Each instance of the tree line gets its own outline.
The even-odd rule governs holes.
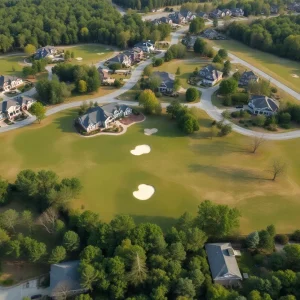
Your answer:
[[[116,9],[106,0],[92,0],[87,2],[83,0],[79,0],[75,3],[70,0],[54,1],[38,0],[40,1],[28,0],[13,1],[3,0],[0,6],[0,51],[4,53],[16,49],[24,49],[29,43],[35,47],[50,45],[65,45],[90,42],[91,43],[100,43],[116,45],[123,48],[134,44],[139,41],[151,38],[151,33],[155,30],[165,30],[164,26],[156,27],[150,22],[143,22],[140,16],[136,14],[130,14],[122,17]]]
[[[234,22],[228,25],[227,30],[229,36],[239,41],[240,41],[253,48],[272,53],[276,55],[299,61],[300,59],[300,16],[281,16],[274,18],[257,20],[249,24]]]

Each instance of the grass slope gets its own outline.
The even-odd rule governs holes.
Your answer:
[[[101,218],[108,221],[116,214],[124,213],[132,215],[137,221],[152,221],[165,225],[170,223],[185,211],[196,214],[198,204],[205,199],[237,207],[242,211],[241,232],[246,233],[273,223],[277,226],[279,232],[288,232],[300,227],[299,210],[300,206],[299,197],[300,162],[298,152],[300,145],[300,139],[283,142],[267,142],[255,156],[248,152],[249,139],[234,133],[225,138],[209,138],[211,120],[202,112],[200,121],[201,131],[188,137],[182,135],[174,123],[165,117],[148,117],[145,122],[132,126],[124,136],[100,136],[92,138],[82,138],[73,131],[72,123],[76,115],[76,111],[68,110],[48,118],[40,125],[36,124],[22,129],[0,135],[2,158],[0,165],[0,175],[12,181],[20,170],[30,168],[35,170],[52,169],[62,177],[69,176],[78,176],[85,187],[80,198],[74,201],[73,207],[90,209],[99,213]],[[270,175],[267,170],[270,160],[274,157],[284,157],[290,165],[287,175],[275,182],[269,181]],[[139,201],[133,197],[132,192],[142,183],[153,185],[157,191],[149,201]],[[149,144],[152,150],[150,154],[137,157],[130,154],[130,150],[141,144]],[[158,133],[152,136],[145,136],[143,132],[144,128],[158,128]]]

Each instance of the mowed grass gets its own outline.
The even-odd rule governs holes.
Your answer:
[[[115,49],[108,45],[90,44],[81,44],[83,45],[78,45],[67,47],[60,47],[65,50],[69,50],[70,52],[74,52],[74,59],[72,59],[71,63],[74,64],[95,64],[100,61],[107,59],[112,56]],[[81,62],[75,59],[78,58],[80,57],[82,58]]]
[[[227,40],[221,41],[208,41],[212,44],[218,47],[227,49],[229,51],[233,54],[251,64],[255,67],[266,73],[282,83],[286,85],[294,90],[299,93],[300,92],[300,63],[298,62],[279,57],[274,55],[251,48],[239,42],[232,40]],[[293,74],[299,76],[299,78],[292,77]]]
[[[138,221],[152,221],[163,225],[170,224],[186,210],[196,215],[198,205],[205,199],[239,208],[242,214],[240,232],[244,234],[266,226],[272,223],[276,225],[278,232],[289,232],[300,227],[299,211],[300,207],[300,164],[299,155],[300,139],[281,142],[266,142],[256,155],[249,154],[249,138],[232,133],[229,137],[209,139],[211,121],[204,113],[200,114],[200,132],[187,137],[180,132],[174,122],[165,117],[147,117],[146,121],[130,127],[124,136],[99,136],[91,138],[83,138],[74,132],[72,124],[77,114],[76,110],[68,110],[47,118],[41,125],[36,124],[0,135],[2,158],[0,165],[0,174],[11,181],[15,180],[17,173],[23,169],[30,168],[35,170],[50,169],[58,173],[60,178],[75,176],[81,179],[84,188],[80,198],[75,200],[71,206],[80,209],[89,209],[99,213],[101,219],[108,221],[117,214],[130,214]],[[286,175],[275,182],[270,181],[271,175],[268,171],[269,164],[275,157],[283,157],[290,166]],[[138,201],[132,194],[140,184],[148,184],[155,187],[155,195],[149,201]],[[148,144],[152,150],[148,155],[132,156],[129,151],[142,144]],[[158,133],[152,136],[145,136],[143,132],[144,128],[158,128]]]
[[[27,56],[21,53],[20,54],[12,55],[1,55],[0,58],[0,75],[20,76],[22,76],[22,69],[24,65],[22,65],[24,62],[24,60],[26,57]]]

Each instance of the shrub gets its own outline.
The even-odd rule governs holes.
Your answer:
[[[226,119],[229,119],[230,117],[230,112],[227,110],[226,110],[222,112],[222,116]]]
[[[246,122],[243,120],[239,120],[239,122],[240,124],[244,124]]]
[[[280,127],[284,129],[290,129],[291,127],[291,125],[289,124],[281,124]]]
[[[231,117],[236,118],[240,116],[240,113],[237,111],[235,111],[231,113]]]
[[[163,64],[164,60],[162,58],[158,58],[154,61],[153,65],[156,67],[161,66]]]
[[[278,234],[275,239],[276,239],[277,242],[283,245],[286,245],[289,241],[289,237],[287,235],[283,234]]]
[[[231,96],[232,102],[233,105],[242,104],[247,104],[249,100],[249,95],[246,93],[236,93]]]
[[[226,95],[223,99],[223,105],[226,106],[232,106],[232,99],[230,95]]]
[[[256,119],[253,119],[253,124],[254,126],[258,126],[260,127],[264,126],[266,119],[267,118],[263,115],[258,115],[254,118]]]
[[[231,133],[232,129],[232,128],[231,124],[225,124],[227,125],[223,125],[220,132],[220,136],[225,136]]]
[[[116,79],[113,84],[115,86],[113,87],[119,88],[123,85],[122,84],[118,79]]]
[[[277,125],[275,124],[269,124],[266,128],[268,129],[266,130],[273,131],[277,131]]]
[[[300,230],[297,230],[292,234],[291,239],[297,242],[300,242]]]
[[[155,96],[158,98],[162,97],[162,93],[161,92],[157,92],[156,91]]]
[[[197,89],[195,88],[188,88],[186,92],[186,101],[189,102],[193,102],[199,99],[199,93]]]
[[[271,92],[273,93],[277,93],[277,91],[278,91],[276,87],[271,87]]]
[[[279,124],[286,125],[290,123],[291,121],[291,115],[287,112],[283,112],[279,114],[278,119]]]

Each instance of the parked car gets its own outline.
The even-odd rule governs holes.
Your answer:
[[[244,106],[242,105],[237,105],[236,108],[239,109],[243,109]]]

